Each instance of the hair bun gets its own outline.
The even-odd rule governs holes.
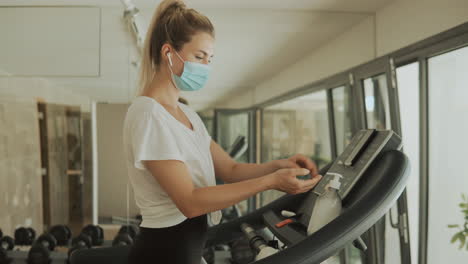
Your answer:
[[[181,0],[163,0],[159,5],[157,11],[156,9],[156,14],[155,14],[157,18],[160,18],[166,11],[172,7],[174,7],[180,10],[185,10],[186,8],[186,4]]]

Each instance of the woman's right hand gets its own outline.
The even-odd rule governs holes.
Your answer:
[[[317,175],[311,179],[302,180],[297,178],[297,176],[301,176],[309,174],[309,170],[302,168],[288,168],[284,169],[280,169],[266,176],[270,178],[272,183],[271,188],[276,190],[285,192],[289,194],[297,194],[306,192],[313,188],[320,180],[322,177],[321,175]]]

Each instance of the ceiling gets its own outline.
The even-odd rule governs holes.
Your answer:
[[[333,11],[356,12],[364,12],[373,13],[391,0],[301,0],[291,0],[287,1],[283,0],[221,0],[185,0],[188,6],[196,8],[204,8],[223,9],[227,8],[258,9],[269,9],[280,10],[291,9],[296,10]],[[77,1],[63,0],[1,0],[0,5],[12,5],[16,6],[23,5],[31,6],[34,5],[61,5],[74,6],[78,5],[107,6],[121,6],[121,0],[81,0]],[[154,7],[161,1],[159,0],[133,0],[137,7]]]
[[[213,70],[208,85],[200,91],[184,94],[194,108],[198,110],[210,107],[235,93],[242,93],[269,79],[316,49],[347,30],[392,0],[297,0],[293,1],[275,0],[241,0],[231,1],[209,0],[186,0],[187,6],[196,8],[211,19],[216,29],[215,59],[212,64]],[[0,0],[0,5],[28,6],[55,5],[65,6],[76,5],[88,5],[101,7],[100,75],[96,77],[46,77],[52,82],[83,95],[88,95],[94,100],[108,102],[128,102],[132,97],[137,79],[137,69],[130,63],[139,59],[133,40],[122,19],[123,7],[118,0],[45,1]],[[141,14],[148,22],[159,1],[143,0],[134,0],[135,4],[141,10]]]

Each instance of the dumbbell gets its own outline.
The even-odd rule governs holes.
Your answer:
[[[28,254],[27,263],[30,264],[42,264],[51,263],[50,252],[54,250],[56,246],[68,246],[68,243],[71,237],[71,230],[67,226],[63,225],[55,225],[50,228],[48,233],[42,234],[34,243]]]
[[[29,251],[27,259],[27,264],[46,264],[51,263],[50,252],[54,250],[57,245],[57,239],[53,235],[49,233],[45,233],[38,237]]]
[[[0,264],[8,264],[12,262],[12,259],[7,256],[7,251],[9,251],[13,250],[15,244],[13,238],[12,238],[8,236],[2,236],[0,239]]]
[[[91,248],[93,244],[92,242],[92,238],[87,234],[85,233],[81,233],[79,236],[75,237],[72,241],[72,247],[69,249],[68,254],[68,258],[69,260],[74,251],[76,251],[82,249]]]
[[[90,224],[90,225],[85,226],[80,233],[88,235],[91,238],[92,246],[99,246],[103,244],[104,240],[104,234],[103,229],[99,226]]]
[[[64,225],[55,225],[50,228],[48,233],[55,237],[58,246],[68,246],[69,244],[70,238],[71,240],[72,234],[70,228]]]
[[[117,235],[114,239],[112,243],[113,246],[128,245],[132,245],[138,233],[138,227],[137,227],[133,225],[123,225],[119,230],[118,234]]]
[[[72,246],[81,245],[85,246],[89,248],[93,246],[97,246],[102,245],[104,238],[103,234],[103,230],[100,226],[94,225],[86,225],[82,230],[79,236],[75,237],[72,241]]]
[[[71,258],[70,257],[74,251],[87,248],[91,248],[93,246],[99,246],[103,244],[104,238],[104,234],[103,230],[100,226],[94,225],[87,225],[87,226],[83,228],[81,234],[73,239],[72,242],[72,248],[69,249],[68,254],[68,258]]]
[[[133,225],[123,225],[119,230],[118,234],[122,234],[125,233],[129,234],[129,236],[134,240],[139,232],[139,228],[137,226]]]
[[[136,215],[135,219],[136,218],[138,221],[138,225],[140,225],[141,224],[143,219],[142,220],[142,216],[143,215],[140,214]]]
[[[13,250],[14,246],[15,246],[15,242],[13,238],[9,236],[5,236],[1,238],[0,239],[0,248],[2,248],[8,251]]]
[[[32,245],[36,236],[36,232],[31,228],[19,227],[21,228],[16,229],[14,234],[15,240],[16,245]]]

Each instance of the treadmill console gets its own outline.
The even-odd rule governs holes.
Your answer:
[[[341,187],[338,192],[340,198],[343,200],[353,188],[369,166],[381,153],[391,150],[399,150],[402,146],[401,138],[391,130],[380,130],[370,129],[357,132],[343,152],[334,162],[318,184],[308,193],[296,211],[297,217],[290,219],[281,215],[281,212],[270,210],[263,214],[263,219],[267,227],[286,245],[291,245],[299,242],[307,237],[307,228],[317,197],[323,195],[327,190],[329,182],[333,179],[335,174],[341,174]],[[292,224],[282,224],[278,225],[278,223],[283,223],[286,221]]]
[[[399,150],[401,147],[401,138],[391,130],[387,130],[381,131],[373,129],[361,130],[353,137],[350,143],[339,157],[334,162],[327,173],[313,191],[317,195],[323,195],[326,191],[326,187],[333,178],[332,173],[336,173],[343,176],[341,180],[341,187],[338,193],[343,200],[354,186],[365,171],[380,153],[390,150]]]

